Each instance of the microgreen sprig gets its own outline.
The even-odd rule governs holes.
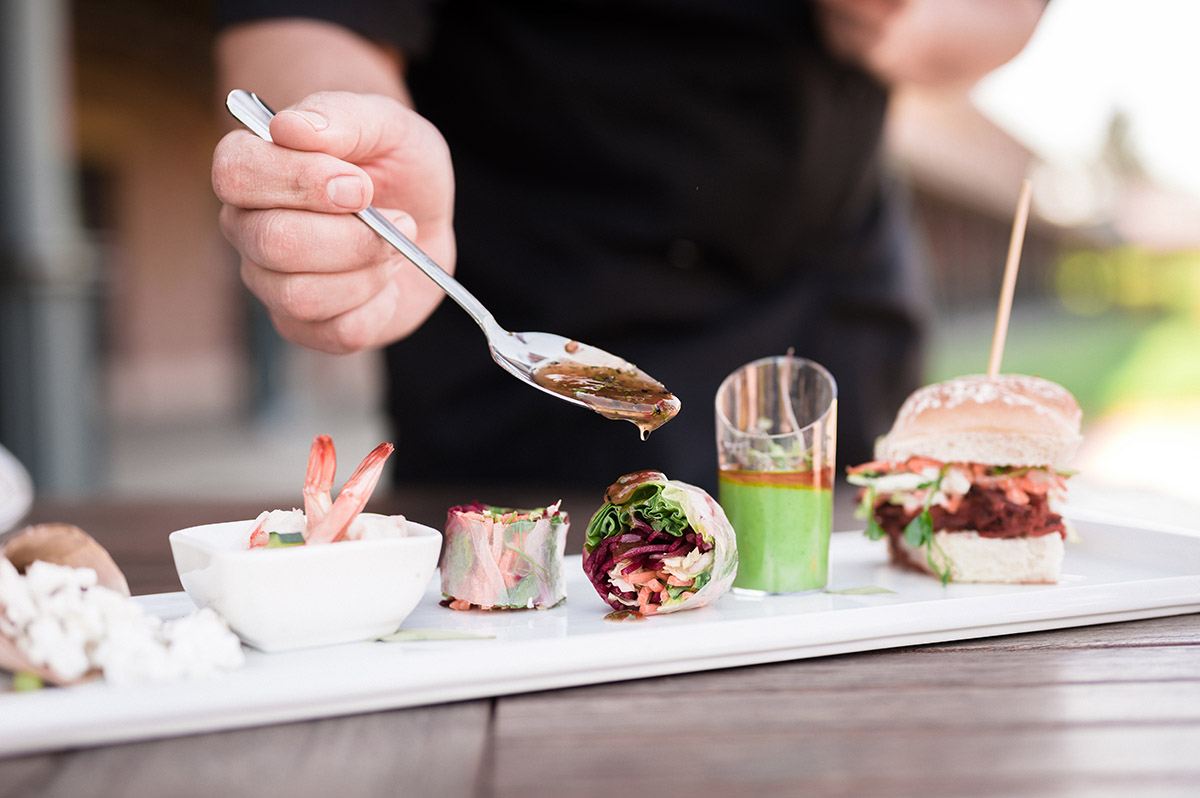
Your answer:
[[[876,542],[886,536],[886,532],[874,517],[874,508],[876,500],[876,489],[872,484],[865,487],[863,498],[855,513],[858,518],[866,520],[867,524],[864,533],[867,538]]]
[[[941,469],[937,478],[918,487],[929,489],[922,509],[906,526],[903,533],[906,542],[915,548],[925,548],[929,567],[940,579],[944,586],[950,581],[952,565],[934,538],[933,522],[930,510],[934,497],[940,489],[943,480],[951,465],[946,463]],[[935,547],[946,567],[941,569],[934,560],[933,554]]]

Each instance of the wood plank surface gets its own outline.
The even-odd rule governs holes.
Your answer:
[[[1058,645],[1062,631],[988,640],[969,648],[954,644],[850,655],[514,697],[498,704],[495,722],[495,796],[515,796],[537,791],[539,784],[570,780],[572,796],[611,795],[634,785],[660,781],[664,763],[671,763],[669,785],[678,794],[754,795],[1195,795],[1200,777],[1200,615],[1095,627],[1084,633],[1094,648],[1081,647],[1078,636]],[[536,756],[537,769],[519,766]]]
[[[71,752],[0,759],[0,798],[49,798],[56,795],[77,798],[205,798],[236,795],[347,798],[396,795],[464,797],[480,794],[480,780],[487,776],[479,770],[487,748],[491,701],[479,701],[372,714],[112,746]]]

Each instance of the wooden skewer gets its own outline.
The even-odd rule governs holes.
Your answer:
[[[987,374],[989,378],[993,378],[998,374],[1006,338],[1021,252],[1031,200],[1032,185],[1030,179],[1025,179],[1022,184],[1012,231],[1003,280]]]

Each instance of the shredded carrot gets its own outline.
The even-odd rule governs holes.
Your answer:
[[[847,474],[857,474],[872,471],[886,471],[891,469],[893,464],[888,461],[876,460],[851,467],[847,469]]]
[[[649,582],[657,578],[657,573],[648,569],[643,569],[622,577],[630,584],[637,585]]]
[[[468,610],[472,608],[471,602],[461,599],[455,599],[449,602],[449,607],[454,610]]]
[[[518,554],[513,548],[506,548],[501,554],[497,561],[497,565],[501,573],[506,588],[510,589],[521,580],[521,576],[515,573],[515,567],[519,558]]]
[[[516,559],[516,552],[512,549],[506,548],[501,554],[497,561],[497,564],[502,573],[506,573],[511,572]]]
[[[664,585],[658,578],[654,578],[644,584],[655,592],[660,592],[664,591]]]
[[[683,580],[673,575],[669,575],[667,579],[667,584],[671,586],[684,587],[689,587],[693,585],[695,580],[693,579]]]

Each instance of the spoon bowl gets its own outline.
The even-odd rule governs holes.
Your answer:
[[[395,227],[373,205],[355,214],[430,278],[474,319],[486,336],[492,356],[500,366],[519,379],[556,397],[592,410],[607,418],[632,421],[641,430],[643,438],[652,430],[665,423],[678,412],[681,403],[662,384],[632,364],[603,350],[555,334],[540,332],[511,333],[500,326],[489,311],[468,291]],[[234,117],[262,139],[272,142],[269,127],[274,112],[254,94],[243,90],[234,90],[227,97],[227,107]]]
[[[553,334],[540,332],[507,333],[501,330],[499,334],[488,336],[492,357],[506,370],[537,388],[565,401],[593,410],[605,418],[630,421],[638,427],[643,438],[676,415],[680,408],[680,401],[659,382],[634,365],[601,349]]]

